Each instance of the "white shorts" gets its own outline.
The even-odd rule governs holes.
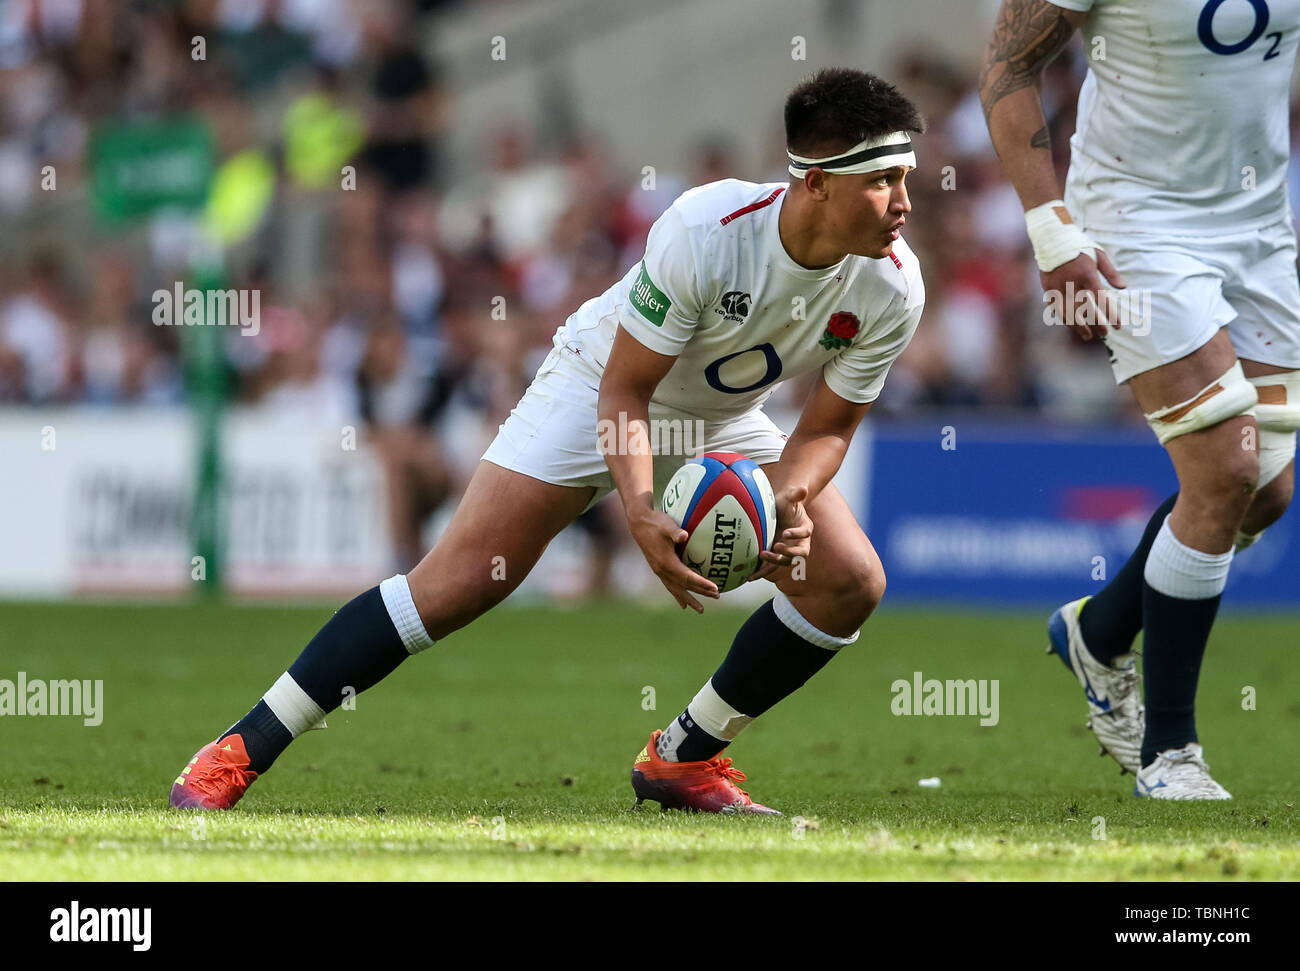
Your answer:
[[[598,444],[597,417],[599,376],[567,347],[552,351],[482,457],[494,464],[552,484],[574,487],[596,487],[593,504],[614,489],[614,483]],[[710,450],[742,453],[761,465],[777,461],[788,438],[765,413],[757,409],[723,422],[705,422],[651,406],[652,444],[659,443],[654,456],[655,495],[661,495],[675,471],[689,458]]]
[[[1129,289],[1119,293],[1140,316],[1121,329],[1109,331],[1105,338],[1117,384],[1133,376],[1187,356],[1210,341],[1218,330],[1226,325],[1238,358],[1300,370],[1300,282],[1297,278],[1297,244],[1290,218],[1285,218],[1263,230],[1223,237],[1170,237],[1089,233],[1118,269]]]

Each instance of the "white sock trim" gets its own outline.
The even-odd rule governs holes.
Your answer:
[[[433,647],[435,642],[428,634],[422,623],[410,592],[409,584],[405,575],[398,574],[381,582],[379,586],[380,593],[388,613],[408,653],[414,655]]]
[[[779,591],[773,601],[773,607],[776,615],[787,628],[800,637],[817,646],[836,652],[842,647],[854,643],[860,635],[860,630],[847,637],[837,637],[819,630],[800,614],[785,594]]]
[[[271,687],[262,698],[275,716],[295,738],[305,731],[325,727],[325,712],[296,682],[286,671]]]
[[[1233,554],[1233,549],[1221,554],[1211,554],[1193,549],[1180,542],[1173,533],[1167,516],[1149,552],[1144,569],[1144,578],[1153,589],[1170,597],[1188,600],[1202,600],[1220,595],[1224,590]]]
[[[688,715],[697,725],[710,735],[724,741],[732,741],[753,719],[733,707],[720,697],[714,688],[711,678],[699,691],[687,708]]]

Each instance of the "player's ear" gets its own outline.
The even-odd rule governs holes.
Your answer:
[[[818,168],[811,168],[804,175],[804,185],[811,196],[820,201],[824,200],[828,197],[830,177],[827,173]]]

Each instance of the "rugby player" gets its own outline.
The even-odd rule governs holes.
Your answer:
[[[1137,3],[1126,0],[1004,0],[981,73],[981,95],[994,145],[1021,198],[1043,285],[1085,337],[1105,339],[1116,382],[1128,385],[1176,470],[1180,490],[1159,506],[1131,558],[1100,593],[1064,604],[1049,620],[1049,642],[1085,687],[1092,729],[1104,750],[1135,775],[1137,796],[1182,800],[1230,799],[1230,793],[1210,775],[1195,726],[1194,705],[1201,664],[1234,553],[1249,546],[1284,513],[1292,497],[1296,430],[1300,425],[1300,307],[1296,244],[1286,187],[1289,152],[1289,92],[1300,29],[1300,0],[1190,0]],[[1056,178],[1039,86],[1043,69],[1078,29],[1091,65],[1082,88],[1064,198]],[[1131,646],[1142,630],[1145,707]],[[1125,313],[1150,299],[1149,320]],[[1122,299],[1125,286],[1144,299]]]
[[[745,778],[721,753],[743,728],[802,685],[850,643],[880,600],[886,583],[879,557],[830,479],[920,319],[924,295],[919,263],[900,236],[910,206],[905,177],[917,165],[910,135],[924,129],[917,109],[895,88],[869,73],[827,68],[797,85],[785,103],[789,182],[764,184],[725,179],[684,192],[650,229],[643,260],[607,291],[583,304],[554,335],[554,347],[480,463],[447,531],[410,574],[391,577],[343,606],[249,712],[199,751],[171,786],[171,806],[228,810],[298,735],[315,726],[351,692],[359,693],[504,600],[537,562],[548,542],[595,501],[617,488],[631,532],[654,572],[680,607],[702,612],[701,598],[719,597],[717,585],[683,565],[675,549],[687,534],[659,509],[656,499],[685,456],[649,453],[649,421],[703,421],[705,450],[741,453],[763,466],[777,497],[777,538],[756,575],[773,580],[778,593],[745,621],[719,668],[673,723],[652,734],[631,770],[635,793],[670,808],[770,813],[736,785]],[[815,374],[815,383],[789,440],[761,410],[777,383]],[[598,449],[601,426],[629,428],[625,448]]]

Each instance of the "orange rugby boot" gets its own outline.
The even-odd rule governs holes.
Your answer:
[[[207,744],[197,753],[176,779],[170,793],[170,807],[182,809],[220,810],[233,808],[259,774],[249,768],[250,762],[241,735],[233,734],[221,740]]]
[[[637,799],[637,806],[647,799],[659,802],[664,810],[673,809],[719,813],[744,813],[781,815],[778,811],[755,802],[735,784],[746,779],[744,773],[733,767],[731,758],[715,757],[706,761],[684,762],[668,762],[657,756],[657,742],[662,732],[656,729],[652,734],[647,745],[635,759],[631,772],[631,780]]]

